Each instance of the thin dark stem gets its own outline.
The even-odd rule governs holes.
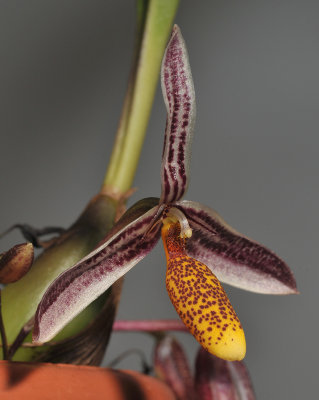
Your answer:
[[[23,326],[16,338],[10,347],[9,351],[8,352],[8,359],[10,359],[10,361],[18,349],[22,344],[24,340],[30,332],[31,331],[34,324],[34,317],[33,317]]]
[[[151,368],[147,362],[144,354],[141,350],[137,349],[129,349],[121,354],[110,362],[108,363],[108,367],[111,368],[115,367],[117,364],[127,357],[132,354],[135,354],[139,356],[142,366],[142,371],[145,375],[150,373],[152,368]]]
[[[5,329],[3,322],[2,313],[1,294],[1,288],[0,291],[0,332],[2,344],[3,358],[4,360],[8,360],[8,345],[6,336]]]
[[[39,229],[27,224],[15,224],[2,233],[0,235],[0,239],[15,229],[19,229],[21,233],[26,240],[30,242],[36,247],[40,248],[44,248],[49,247],[50,244],[57,240],[58,236],[56,236],[48,240],[40,240],[41,237],[54,234],[55,235],[61,235],[66,229],[59,227],[47,227]]]

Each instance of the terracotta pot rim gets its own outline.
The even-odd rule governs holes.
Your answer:
[[[8,361],[0,360],[0,396],[1,400],[16,400],[32,398],[34,400],[72,400],[76,399],[87,400],[94,398],[96,400],[109,398],[113,400],[174,400],[175,398],[168,386],[156,378],[142,374],[136,371],[124,370],[117,370],[105,367],[101,367],[81,365]]]

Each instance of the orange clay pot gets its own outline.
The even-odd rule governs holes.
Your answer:
[[[133,371],[121,371],[104,368],[85,366],[79,366],[63,364],[35,363],[31,363],[0,361],[0,400],[9,400],[74,400],[74,399],[85,400],[176,400],[170,389],[163,383],[156,379]]]

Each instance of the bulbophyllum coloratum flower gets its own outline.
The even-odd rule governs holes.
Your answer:
[[[191,143],[193,134],[195,117],[195,95],[186,47],[179,28],[175,25],[163,59],[161,74],[162,91],[168,113],[161,169],[161,197],[141,199],[127,211],[97,248],[73,267],[60,275],[48,288],[37,309],[33,336],[34,342],[46,342],[55,336],[69,321],[149,253],[162,235],[167,259],[167,271],[166,286],[172,302],[180,317],[193,335],[206,350],[226,360],[240,360],[245,356],[246,346],[243,329],[220,283],[222,281],[237,287],[259,293],[278,294],[296,293],[296,284],[292,274],[284,262],[268,249],[235,231],[214,210],[193,201],[181,200],[188,186]]]
[[[173,336],[168,335],[164,335],[157,340],[154,352],[154,368],[155,376],[162,380],[171,388],[175,395],[177,400],[255,400],[255,395],[249,374],[245,364],[241,361],[232,362],[218,358],[210,354],[201,347],[198,351],[193,375],[185,353],[183,348],[180,344]]]

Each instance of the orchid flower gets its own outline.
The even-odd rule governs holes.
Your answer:
[[[155,376],[166,383],[174,393],[177,400],[256,400],[249,373],[245,365],[242,361],[237,361],[233,362],[222,360],[210,354],[202,348],[198,350],[193,374],[182,346],[173,336],[166,334],[158,338],[154,351],[154,368]]]
[[[74,266],[60,275],[48,288],[37,309],[33,336],[34,342],[45,342],[51,339],[76,315],[126,273],[152,250],[162,235],[167,261],[166,286],[171,300],[180,317],[190,331],[204,348],[214,355],[227,360],[239,360],[244,357],[246,349],[245,336],[238,318],[219,281],[253,292],[273,294],[288,294],[297,292],[294,277],[285,263],[267,248],[235,231],[214,211],[196,202],[181,200],[188,186],[191,143],[193,134],[195,117],[195,95],[186,47],[178,26],[174,26],[162,63],[161,80],[163,95],[168,114],[167,119],[161,171],[161,198],[143,198],[128,210],[98,247]]]

